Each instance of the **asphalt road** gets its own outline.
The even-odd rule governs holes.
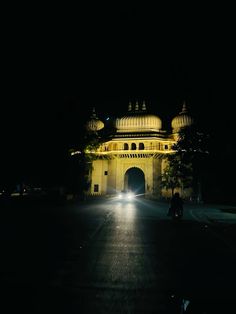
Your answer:
[[[221,206],[205,205],[185,205],[183,221],[174,222],[166,215],[169,204],[139,199],[125,203],[114,199],[67,204],[38,201],[13,201],[2,204],[3,212],[1,224],[1,240],[2,256],[1,261],[2,279],[2,313],[65,313],[69,314],[80,313],[180,313],[180,304],[183,299],[190,302],[187,308],[190,313],[234,313],[236,306],[235,290],[236,280],[236,246],[235,237],[236,215],[220,211]]]

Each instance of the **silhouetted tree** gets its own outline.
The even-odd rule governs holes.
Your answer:
[[[164,170],[164,171],[160,177],[161,181],[160,185],[167,190],[171,189],[172,197],[176,188],[187,188],[191,186],[191,173],[192,171],[191,164],[185,164],[182,162],[180,157],[174,154],[171,155],[167,157],[168,161],[168,162]]]
[[[202,199],[201,190],[202,182],[206,163],[206,159],[209,154],[208,148],[209,138],[210,136],[199,130],[194,125],[184,128],[182,128],[179,132],[178,140],[173,146],[174,153],[166,156],[168,163],[166,168],[164,172],[161,176],[161,186],[167,189],[171,189],[173,194],[175,188],[181,187],[183,188],[193,187],[193,189],[196,194],[199,201]]]
[[[175,168],[171,167],[170,164],[168,164],[165,169],[162,175],[161,176],[161,187],[166,189],[167,190],[171,189],[172,197],[175,189],[181,186],[181,184],[178,172]]]
[[[205,170],[206,170],[207,160],[209,153],[209,135],[200,130],[194,125],[183,129],[179,133],[179,138],[177,142],[173,147],[176,152],[176,158],[180,158],[182,164],[186,165],[190,165],[191,169],[192,182],[192,186],[198,200],[198,201],[202,201],[202,187]]]

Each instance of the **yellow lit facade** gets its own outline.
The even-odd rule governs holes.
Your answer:
[[[158,116],[147,112],[145,103],[140,104],[136,102],[135,104],[129,103],[128,112],[125,116],[114,120],[115,132],[109,141],[105,142],[95,151],[87,153],[93,154],[94,158],[91,169],[90,178],[91,186],[88,195],[113,195],[122,190],[132,190],[137,194],[142,194],[149,198],[171,197],[171,192],[160,188],[160,177],[166,165],[166,161],[163,157],[167,154],[173,153],[172,146],[176,141],[179,129],[187,124],[192,123],[191,117],[187,115],[187,111],[185,105],[179,115],[172,120],[172,132],[168,132],[162,129],[162,121]],[[88,127],[92,124],[92,130],[101,130],[101,121],[97,118],[95,113],[93,113],[93,121],[88,121]],[[188,191],[184,191],[185,195],[191,193]]]

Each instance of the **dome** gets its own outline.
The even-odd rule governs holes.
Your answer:
[[[91,117],[90,120],[87,121],[86,125],[86,129],[89,131],[95,131],[93,132],[97,131],[102,130],[100,129],[104,128],[104,124],[101,120],[100,121],[96,115],[95,110],[93,107],[93,112]]]
[[[172,119],[171,125],[174,133],[178,132],[181,128],[187,127],[192,125],[193,123],[193,118],[189,115],[187,113],[186,105],[184,102],[182,109],[182,110],[177,116]]]
[[[143,102],[141,110],[139,110],[139,106],[137,102],[136,101],[135,110],[131,113],[123,117],[115,119],[115,126],[117,130],[117,132],[134,132],[157,131],[161,130],[162,126],[162,122],[160,118],[158,116],[151,114],[147,114],[146,111],[146,106],[144,102]],[[133,105],[129,104],[128,111],[132,111],[132,106]]]

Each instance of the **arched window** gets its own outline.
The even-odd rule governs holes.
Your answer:
[[[131,150],[136,150],[136,145],[137,144],[133,143],[131,145]]]
[[[139,150],[144,150],[144,144],[143,143],[139,143]]]
[[[124,150],[128,150],[129,148],[127,143],[124,143]]]
[[[114,151],[117,150],[117,143],[113,144],[113,149]]]

